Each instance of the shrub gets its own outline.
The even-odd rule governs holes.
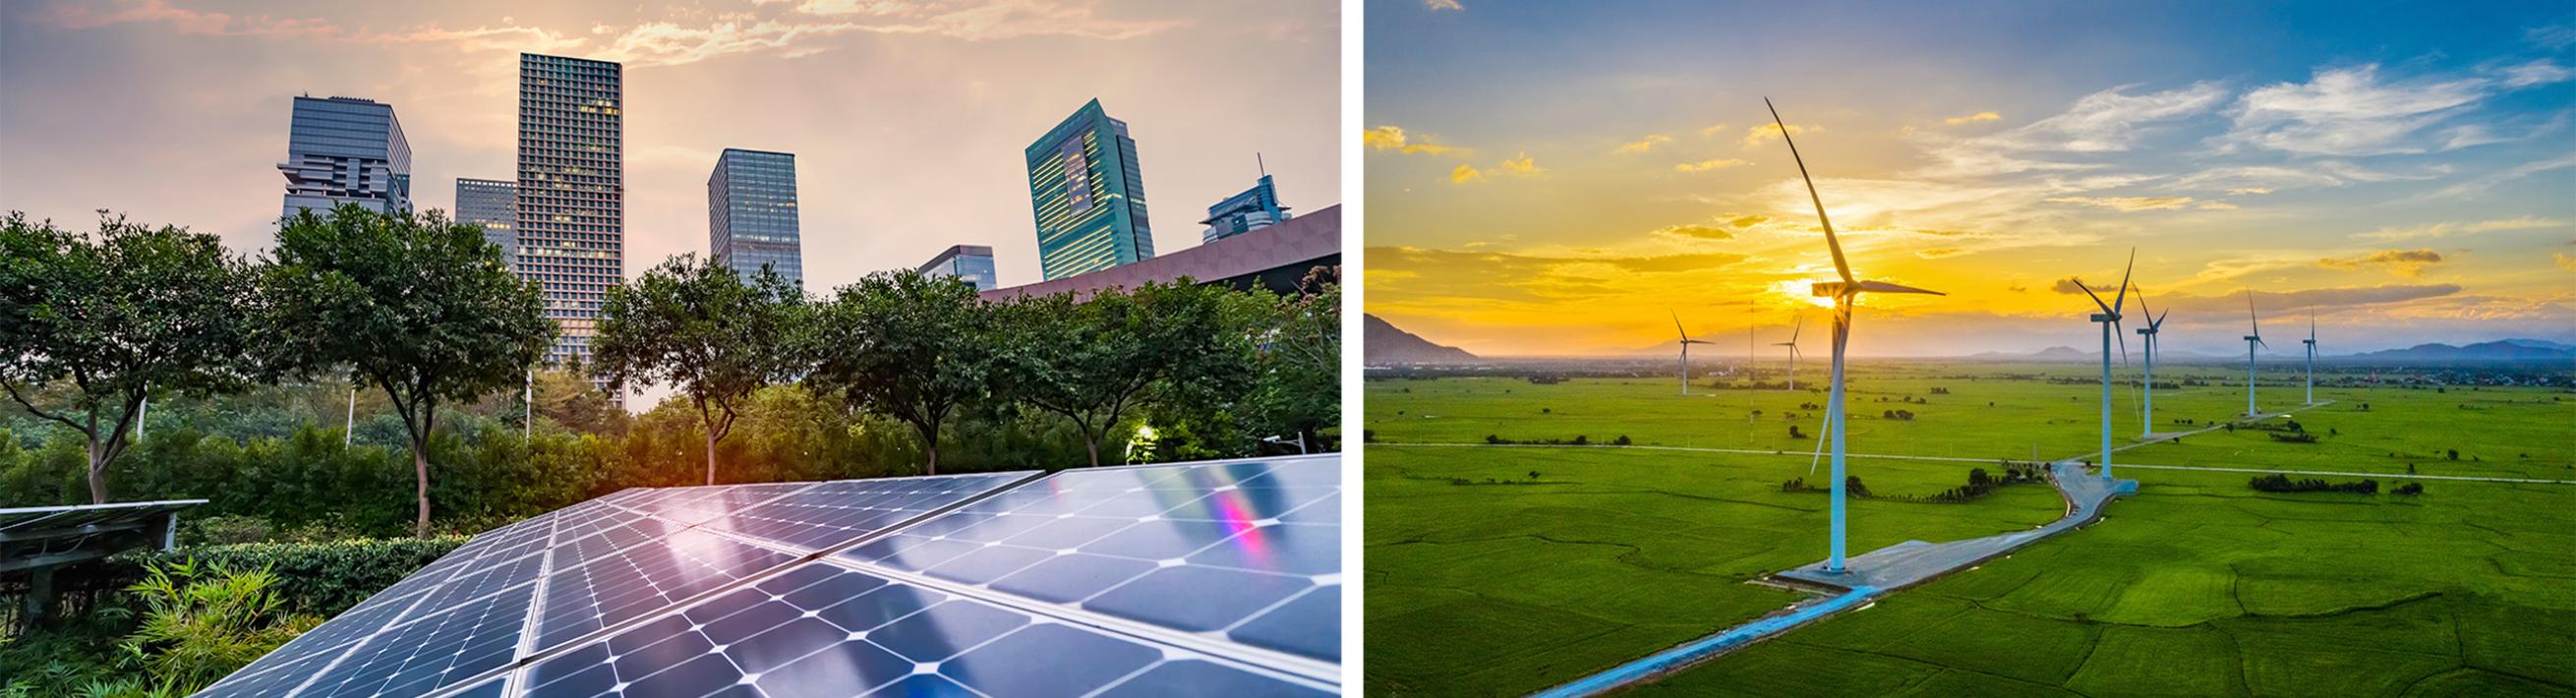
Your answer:
[[[165,552],[132,553],[109,559],[109,565],[132,565],[126,573],[149,579],[153,570],[192,562],[201,568],[265,571],[273,577],[273,594],[291,612],[329,616],[341,612],[462,545],[469,537],[454,535],[429,538],[354,539],[315,543],[256,543],[194,547]]]
[[[2407,496],[2420,495],[2423,491],[2423,486],[2419,483],[2410,483],[2412,482],[2400,486],[2392,490],[2392,494],[2399,495],[2409,495]]]
[[[242,570],[220,564],[202,565],[184,559],[176,562],[147,564],[143,580],[127,588],[146,605],[142,626],[121,644],[125,660],[141,667],[155,691],[182,693],[200,690],[320,623],[319,617],[287,613],[287,600],[276,593],[280,578],[265,568]]]

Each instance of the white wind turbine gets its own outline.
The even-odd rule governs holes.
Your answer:
[[[2153,313],[2148,307],[2142,289],[2136,293],[2140,297],[2142,315],[2147,317],[2146,326],[2135,331],[2143,337],[2144,361],[2144,402],[2142,412],[2142,438],[2153,437],[2152,399],[2153,389],[2153,364],[2159,340],[2160,327],[2166,315]]]
[[[2102,335],[2102,384],[2100,451],[2101,475],[2107,479],[2112,478],[2111,417],[2112,401],[2111,350],[2114,337],[2119,335],[2124,361],[2125,357],[2125,337],[2119,334],[2121,314],[2128,291],[2130,271],[2134,264],[2134,248],[2130,257],[2129,267],[2124,268],[2123,279],[2114,301],[2106,303],[2079,280],[2075,282],[2097,305],[2102,312],[2090,316],[2090,320],[2101,325]]]
[[[1793,329],[1793,333],[1789,341],[1773,344],[1773,346],[1788,347],[1789,359],[1787,382],[1787,390],[1795,392],[1795,369],[1800,352],[1798,344],[1798,338],[1803,328],[1803,317],[1800,317]]]
[[[1813,284],[1810,291],[1814,296],[1834,298],[1834,326],[1832,342],[1831,379],[1826,417],[1831,440],[1830,527],[1830,553],[1825,572],[1836,575],[1844,572],[1846,515],[1845,385],[1844,376],[1847,343],[1853,306],[1858,295],[1867,292],[1945,295],[1939,292],[1876,281],[1856,280],[1849,267],[1819,196],[1782,119],[1766,97],[1766,107],[1770,109],[1784,142],[1791,150],[1819,217],[1840,281]]]
[[[2250,324],[2252,333],[2243,337],[2248,343],[2248,407],[2246,415],[2252,417],[2261,415],[2257,409],[2256,392],[2257,371],[2256,366],[2256,350],[2257,346],[2268,347],[2261,338],[2259,332],[2259,318],[2256,314],[2250,289],[2245,293],[2248,303]]]
[[[2316,328],[2315,316],[2312,308],[2311,327],[2311,336],[2303,341],[2306,355],[2305,400],[2304,404],[2312,405],[2316,402],[2313,397],[2313,375],[2317,349]]]
[[[1681,394],[1685,396],[1689,395],[1688,390],[1689,366],[1689,346],[1693,344],[1714,344],[1714,342],[1692,339],[1687,333],[1675,312],[1673,318],[1680,336],[1678,342],[1680,346],[1680,362]]]

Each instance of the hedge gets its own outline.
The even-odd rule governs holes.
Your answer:
[[[166,552],[130,553],[111,558],[104,573],[141,579],[145,564],[194,559],[199,565],[215,565],[237,570],[267,568],[279,577],[277,592],[295,612],[332,617],[463,545],[470,536],[452,535],[429,538],[357,539],[312,543],[252,543],[189,547]]]

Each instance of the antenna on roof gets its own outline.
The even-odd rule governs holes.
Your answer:
[[[1256,151],[1256,162],[1262,176],[1267,176],[1266,169],[1266,164],[1263,160],[1260,152]]]

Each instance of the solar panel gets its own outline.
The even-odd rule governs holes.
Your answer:
[[[1084,695],[1312,695],[1337,691],[1340,601],[1338,456],[1305,458],[932,477],[627,490],[491,531],[215,685],[208,695],[714,695]]]

